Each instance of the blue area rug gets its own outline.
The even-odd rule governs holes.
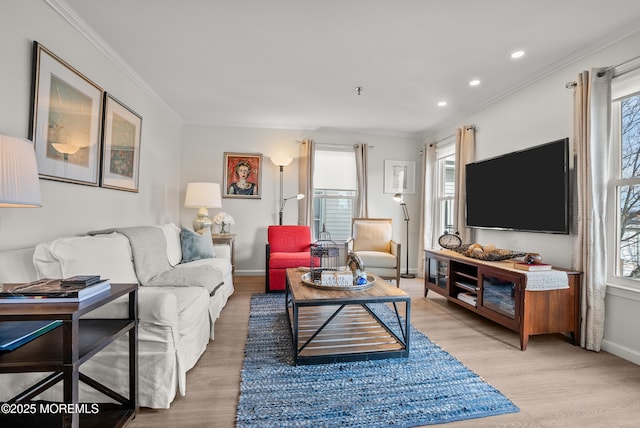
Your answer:
[[[283,294],[253,294],[252,299],[249,326],[236,420],[238,427],[386,427],[393,426],[408,427],[443,423],[515,412],[520,411],[512,402],[416,329],[411,327],[410,357],[403,358],[301,366],[293,365],[289,328]],[[386,305],[374,305],[376,313],[382,318],[396,317]]]

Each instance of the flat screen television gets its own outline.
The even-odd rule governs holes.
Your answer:
[[[468,227],[569,234],[570,203],[569,186],[569,139],[565,138],[559,140],[466,165],[466,221]]]

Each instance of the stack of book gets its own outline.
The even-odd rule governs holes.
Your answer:
[[[457,298],[462,301],[476,307],[477,303],[477,296],[474,294],[466,292],[460,292],[462,293],[458,293]]]
[[[68,303],[79,302],[110,290],[110,284],[108,280],[99,278],[101,276],[91,275],[80,275],[64,279],[42,279],[29,283],[3,284],[0,293],[0,304],[5,303]]]
[[[541,263],[528,264],[526,263],[515,263],[513,267],[520,270],[531,271],[540,271],[551,270],[553,265]]]

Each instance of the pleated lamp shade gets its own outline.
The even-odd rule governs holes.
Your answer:
[[[34,146],[30,141],[18,138],[0,135],[0,208],[15,207],[42,207],[40,188]]]

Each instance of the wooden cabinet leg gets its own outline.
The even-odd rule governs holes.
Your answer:
[[[520,343],[521,351],[525,351],[527,347],[529,338],[529,335],[521,335],[520,338]]]

